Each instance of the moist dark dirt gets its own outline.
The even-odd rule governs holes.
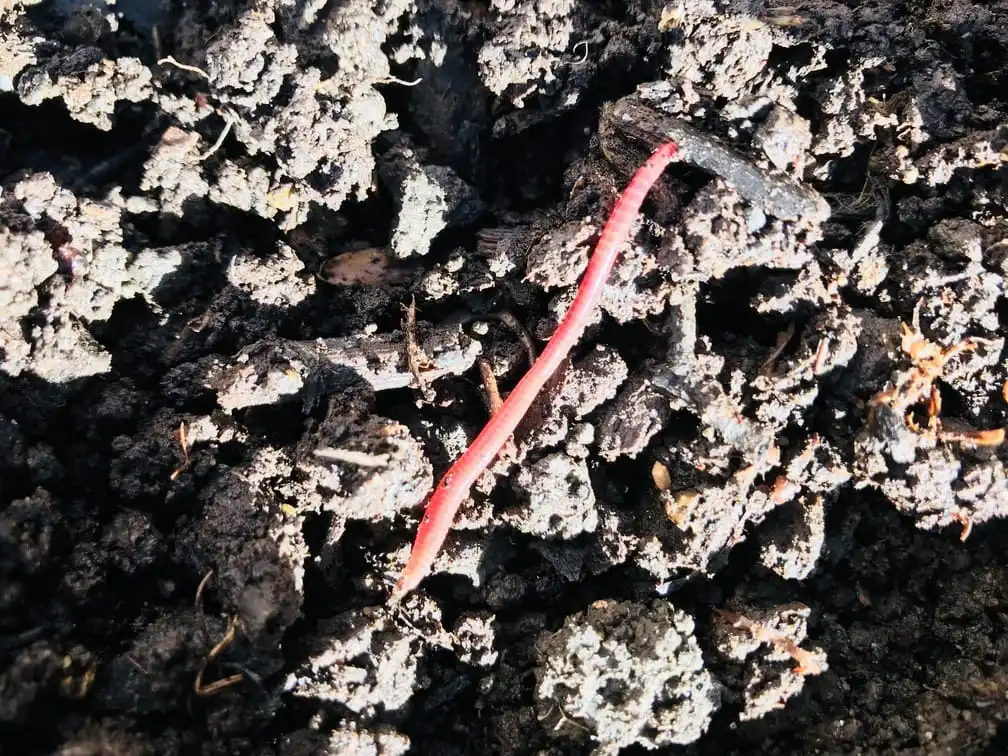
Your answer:
[[[1005,274],[1008,270],[1007,2],[583,2],[576,0],[293,0],[46,3],[0,0],[0,753],[65,756],[391,754],[843,753],[970,754],[1008,752],[1008,486]],[[407,557],[429,490],[527,368],[566,312],[607,212],[649,149],[674,138],[681,153],[651,193],[582,342],[470,495],[429,579],[397,605],[385,600]]]

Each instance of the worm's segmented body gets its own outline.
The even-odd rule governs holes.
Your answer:
[[[541,354],[473,442],[444,475],[435,488],[420,524],[409,560],[392,593],[395,599],[414,589],[427,575],[454,521],[456,513],[478,477],[492,462],[514,431],[545,384],[562,363],[581,336],[600,298],[619,251],[628,240],[631,228],[647,194],[676,154],[677,146],[669,141],[655,150],[643,166],[639,168],[617,201],[602,231],[573,302]]]

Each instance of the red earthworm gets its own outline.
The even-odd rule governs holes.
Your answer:
[[[580,338],[599,300],[617,255],[628,240],[633,223],[649,191],[676,154],[677,144],[669,141],[655,150],[643,166],[639,168],[617,201],[601,233],[573,302],[540,355],[476,438],[442,477],[428,503],[407,564],[391,594],[392,601],[413,590],[427,576],[459,509],[479,475],[489,466],[512,434],[547,381],[563,362],[570,351]]]

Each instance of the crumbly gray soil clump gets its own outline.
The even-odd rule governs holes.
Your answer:
[[[619,753],[624,747],[637,743],[650,749],[695,741],[704,733],[720,703],[720,693],[710,673],[704,667],[701,650],[693,636],[694,625],[690,617],[661,601],[648,606],[599,601],[583,614],[568,618],[561,630],[542,639],[537,650],[543,660],[536,673],[536,694],[544,719],[555,721],[552,732],[595,742],[593,754]]]

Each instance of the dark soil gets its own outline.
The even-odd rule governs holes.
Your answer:
[[[1008,272],[1008,2],[806,2],[785,6],[753,1],[421,0],[66,2],[0,1],[0,755],[617,754],[1008,753],[1008,449],[1005,276]],[[638,163],[667,138],[683,148],[650,196],[581,345],[467,502],[430,578],[399,604],[387,603],[433,484],[487,420],[494,387],[507,394],[564,315],[606,215]]]

